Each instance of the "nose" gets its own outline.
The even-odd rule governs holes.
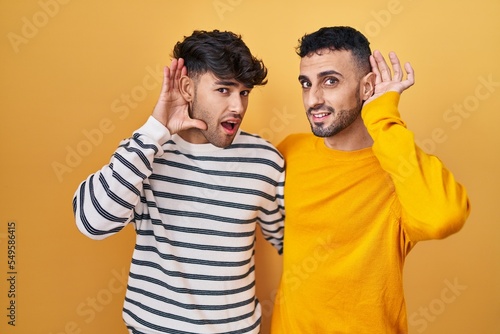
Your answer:
[[[306,108],[306,110],[312,109],[316,109],[320,106],[324,104],[324,100],[323,93],[321,89],[317,87],[313,87],[303,93],[303,101]]]
[[[230,104],[230,111],[237,114],[241,114],[245,112],[247,105],[247,99],[239,94],[235,94],[231,97]]]

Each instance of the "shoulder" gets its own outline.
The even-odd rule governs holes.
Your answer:
[[[289,134],[281,143],[279,143],[277,147],[280,152],[285,156],[289,155],[290,152],[295,150],[298,151],[304,149],[305,147],[309,147],[313,146],[317,139],[318,138],[311,133],[298,133],[294,134]]]
[[[283,139],[283,141],[277,146],[280,146],[284,144],[295,143],[299,143],[310,142],[312,139],[317,138],[311,133],[295,133],[289,135]]]
[[[284,171],[284,158],[274,145],[259,136],[242,131],[241,131],[230,146],[225,149],[226,154],[237,157],[239,162],[244,162],[252,164],[255,172],[259,172],[262,167],[266,166],[271,167],[275,170],[280,173]]]
[[[234,142],[230,146],[231,148],[246,149],[251,149],[255,151],[259,151],[263,154],[267,152],[268,154],[275,155],[281,157],[281,155],[277,148],[271,143],[258,135],[253,134],[243,131],[242,130],[236,138]]]

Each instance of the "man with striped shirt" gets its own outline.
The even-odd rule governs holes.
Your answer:
[[[123,312],[124,320],[130,333],[259,333],[261,309],[255,294],[255,265],[254,260],[256,229],[258,223],[265,238],[281,253],[282,249],[284,210],[283,205],[284,161],[279,152],[265,140],[240,130],[240,125],[247,109],[249,94],[254,86],[266,84],[267,70],[262,61],[254,57],[239,36],[232,32],[208,31],[197,31],[175,45],[171,66],[164,69],[164,81],[158,102],[146,123],[120,144],[108,164],[82,182],[75,194],[73,205],[77,226],[82,233],[93,239],[103,239],[120,231],[128,224],[133,224],[136,232],[136,243],[132,258]]]

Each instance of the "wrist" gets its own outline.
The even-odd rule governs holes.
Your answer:
[[[134,132],[135,133],[146,136],[152,139],[160,145],[166,142],[171,136],[171,134],[167,127],[163,124],[161,120],[157,119],[153,114],[148,119],[144,125]]]

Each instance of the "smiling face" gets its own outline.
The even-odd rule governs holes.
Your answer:
[[[325,137],[333,142],[333,136],[352,137],[361,136],[367,133],[360,115],[363,102],[371,95],[369,80],[370,74],[363,76],[356,63],[350,51],[340,50],[342,51],[321,50],[301,58],[299,81],[302,87],[303,102],[312,131],[316,136]]]
[[[192,143],[199,144],[210,143],[218,147],[226,147],[230,145],[237,133],[246,111],[248,104],[248,100],[251,89],[236,80],[220,79],[215,76],[211,73],[207,72],[193,79],[193,90],[192,101],[190,107],[190,117],[204,121],[207,125],[207,129],[203,130],[192,128],[178,133],[185,140]]]

